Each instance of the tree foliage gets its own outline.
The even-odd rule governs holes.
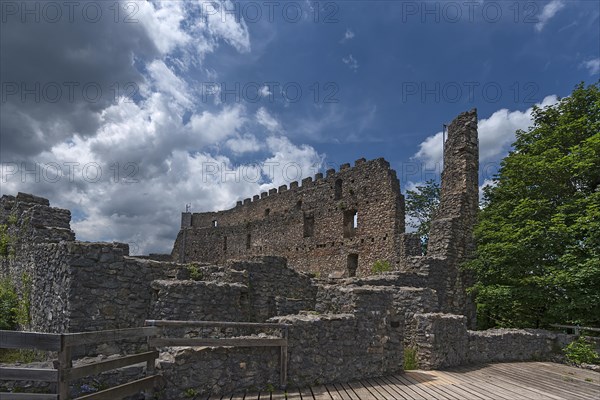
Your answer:
[[[526,131],[517,131],[513,151],[503,160],[494,185],[485,189],[485,208],[481,211],[475,233],[478,244],[476,257],[465,266],[475,272],[477,282],[473,289],[477,299],[480,327],[499,326],[542,327],[552,323],[576,323],[600,326],[600,93],[597,83],[586,87],[582,84],[578,85],[570,96],[561,100],[555,105],[533,110],[533,126]]]
[[[424,185],[416,186],[415,190],[407,190],[406,197],[406,213],[411,218],[408,223],[411,227],[416,228],[416,233],[421,237],[421,241],[423,248],[423,253],[426,253],[431,222],[440,202],[440,194],[441,190],[439,184],[433,180],[428,180]]]

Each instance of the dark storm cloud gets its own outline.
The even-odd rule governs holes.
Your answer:
[[[116,99],[117,95],[133,95],[143,80],[143,76],[133,66],[137,59],[151,59],[159,53],[140,22],[114,21],[114,2],[75,2],[80,5],[69,16],[69,11],[60,1],[62,16],[57,19],[56,14],[49,11],[44,12],[44,2],[17,2],[3,1],[0,29],[0,78],[2,90],[0,124],[1,145],[0,156],[3,161],[24,157],[31,157],[76,134],[84,137],[94,135],[99,125],[99,113]],[[81,12],[88,4],[92,4],[87,17]],[[96,17],[93,10],[101,10],[101,17]]]

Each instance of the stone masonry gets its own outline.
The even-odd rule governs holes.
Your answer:
[[[286,257],[291,267],[302,271],[325,274],[335,273],[346,276],[367,275],[376,261],[387,261],[398,270],[405,255],[420,254],[419,243],[409,239],[415,235],[406,235],[404,223],[404,200],[396,174],[383,159],[370,160],[359,159],[352,168],[349,164],[342,165],[339,171],[328,170],[325,176],[319,172],[314,178],[306,178],[301,183],[295,182],[238,202],[236,207],[226,211],[182,214],[182,225],[172,252],[173,260],[181,262],[199,261],[212,263],[258,255],[276,255]]]

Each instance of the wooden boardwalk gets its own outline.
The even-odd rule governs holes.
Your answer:
[[[456,368],[443,371],[409,371],[400,375],[361,380],[349,383],[333,384],[302,389],[291,389],[286,392],[269,392],[238,394],[232,396],[210,397],[210,400],[282,400],[286,399],[303,400],[440,400],[559,400],[563,399],[574,400],[600,400],[600,373],[547,362],[524,362],[522,363],[506,363]]]

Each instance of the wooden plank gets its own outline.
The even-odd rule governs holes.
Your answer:
[[[65,379],[70,381],[90,375],[96,375],[102,372],[140,363],[144,362],[153,361],[159,356],[159,351],[150,351],[134,355],[125,356],[109,360],[103,361],[68,369],[64,371]]]
[[[74,346],[88,344],[95,344],[105,342],[111,342],[136,338],[152,336],[156,336],[160,330],[155,327],[139,327],[137,328],[132,328],[87,332],[64,334],[67,346]]]
[[[336,387],[332,384],[325,385],[325,386],[330,395],[331,399],[336,400],[345,400],[338,391]]]
[[[432,389],[430,385],[424,385],[417,381],[412,380],[408,378],[405,374],[399,374],[394,377],[400,381],[406,386],[411,388],[422,396],[429,399],[439,399],[444,398],[438,392]]]
[[[313,398],[316,400],[330,400],[332,399],[327,390],[325,386],[320,386],[316,387],[311,387],[312,395],[313,393]]]
[[[0,380],[27,380],[47,382],[58,382],[58,371],[53,369],[24,368],[10,368],[0,367]]]
[[[296,388],[290,388],[290,389],[286,391],[286,398],[290,400],[301,400],[302,398],[300,391]],[[311,398],[312,400],[312,396],[311,394]]]
[[[466,368],[456,368],[442,372],[466,383],[467,387],[475,387],[481,393],[486,394],[489,398],[493,397],[505,400],[513,400],[518,399],[525,400],[540,399],[540,400],[548,398],[539,393],[534,392],[515,385],[514,382],[508,381],[486,370],[486,367],[475,370],[472,368],[464,367]],[[558,397],[550,397],[556,400],[561,399]]]
[[[341,383],[335,383],[334,385],[337,392],[342,399],[343,400],[353,400],[353,398],[347,391]]]
[[[302,399],[303,400],[314,400],[314,398],[311,389],[310,391],[310,387],[306,387],[308,388],[303,388],[299,389]]]
[[[173,327],[239,327],[262,328],[286,328],[290,326],[289,324],[271,323],[261,323],[239,322],[209,321],[191,321],[169,320],[145,320],[145,326],[153,326],[162,327],[166,326]]]
[[[408,371],[402,375],[406,380],[412,384],[425,388],[434,392],[442,398],[452,400],[478,400],[478,398],[469,393],[464,393],[458,394],[453,389],[451,385],[449,385],[434,375],[430,374],[429,375],[411,371]]]
[[[539,373],[533,369],[522,368],[520,365],[510,365],[497,364],[490,366],[490,370],[513,381],[515,384],[533,391],[546,394],[546,392],[559,396],[566,396],[586,400],[598,393],[597,388],[591,383],[588,388],[585,382],[574,384],[568,381],[568,377],[558,375],[555,379],[549,379],[549,374],[543,372]]]
[[[75,400],[113,400],[122,398],[127,396],[131,396],[146,390],[152,390],[160,377],[156,375],[147,377],[108,389],[91,394],[79,397]]]
[[[372,386],[373,389],[376,390],[379,394],[387,399],[394,400],[403,400],[403,398],[398,395],[395,390],[387,387],[388,383],[381,381],[376,378],[372,378],[367,380]]]
[[[397,397],[401,399],[408,400],[414,399],[414,391],[411,391],[402,384],[398,382],[391,379],[390,376],[379,378],[388,385],[388,390],[393,391]]]
[[[58,395],[54,394],[50,394],[28,393],[10,393],[0,392],[0,400],[58,400]]]
[[[59,334],[54,334],[31,332],[21,332],[0,330],[0,348],[23,349],[34,349],[48,351],[60,351],[61,335]]]
[[[149,345],[153,347],[171,347],[184,346],[199,347],[203,346],[212,347],[278,347],[286,345],[287,343],[286,339],[268,338],[253,338],[235,339],[227,338],[221,339],[199,338],[151,338],[149,341]]]
[[[575,379],[577,379],[596,384],[600,384],[600,373],[592,371],[556,363],[548,362],[535,362],[536,367],[542,370],[552,371],[560,373],[564,372]]]
[[[439,393],[458,400],[468,399],[469,400],[481,400],[484,398],[470,390],[466,390],[462,387],[454,380],[446,379],[435,373],[437,371],[408,371],[403,375],[409,380],[418,382],[423,385],[430,386]]]
[[[351,382],[347,384],[352,388],[354,392],[361,400],[366,399],[373,399],[378,400],[383,399],[379,396],[374,395],[368,388],[367,388],[361,383],[357,381],[355,382]]]
[[[359,382],[371,393],[371,397],[372,399],[376,399],[389,400],[388,398],[383,395],[375,388],[373,384],[366,380],[360,380]]]
[[[389,376],[385,378],[389,382],[395,385],[394,388],[396,391],[398,393],[406,399],[426,400],[419,392],[414,390],[411,386],[406,384],[398,379],[397,376]]]
[[[336,387],[338,387],[338,392],[339,390],[340,392],[342,387],[343,389],[351,400],[361,400],[360,398],[347,383],[343,383],[345,384],[336,384]]]
[[[471,392],[474,392],[482,396],[486,399],[495,400],[525,400],[529,398],[523,396],[523,393],[514,390],[510,384],[508,388],[503,384],[505,383],[490,376],[479,376],[475,374],[475,371],[461,372],[453,370],[451,371],[437,371],[440,375],[449,377],[447,379],[456,379],[459,383],[460,387]]]
[[[285,400],[286,396],[286,394],[282,391],[276,391],[271,393],[271,400]],[[262,399],[262,396],[261,397]]]
[[[240,392],[232,395],[230,400],[244,400],[245,394],[244,392]]]
[[[546,370],[541,368],[538,363],[530,362],[519,362],[517,363],[509,363],[495,364],[493,367],[507,370],[508,372],[519,373],[524,373],[528,377],[537,377],[532,385],[536,386],[539,383],[545,386],[550,385],[560,390],[565,389],[570,392],[576,392],[585,395],[592,393],[598,393],[600,386],[591,382],[585,380],[585,378],[576,379],[576,375],[581,368],[568,368],[552,370]],[[598,376],[598,373],[592,372]]]

